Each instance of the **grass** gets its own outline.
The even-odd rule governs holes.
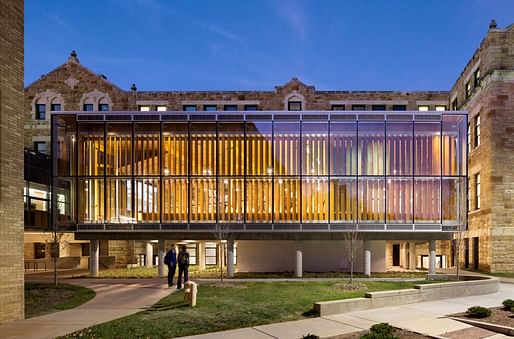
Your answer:
[[[300,282],[255,282],[215,284],[199,284],[197,306],[192,308],[183,303],[183,292],[179,291],[164,298],[154,305],[148,310],[71,334],[70,337],[95,338],[164,338],[200,334],[204,333],[285,321],[295,320],[317,316],[313,310],[313,302],[361,297],[368,291],[374,291],[411,288],[417,283],[424,283],[428,281],[408,282],[366,282],[367,291],[345,291],[335,288],[335,281]]]
[[[158,278],[158,273],[157,268],[136,267],[134,268],[123,268],[109,269],[100,271],[100,278]],[[244,278],[248,279],[255,278],[294,278],[294,272],[274,273],[235,272],[235,278]],[[373,273],[372,277],[377,278],[425,278],[426,272],[395,272]],[[208,267],[205,271],[199,272],[198,266],[191,266],[189,272],[191,279],[206,278],[212,278],[217,279],[220,275],[218,267]],[[302,277],[309,278],[349,278],[349,274],[344,272],[324,272],[320,273],[312,272],[304,272]],[[360,273],[354,273],[354,278],[365,277]],[[223,274],[226,278],[226,269]]]
[[[43,283],[25,283],[25,317],[29,318],[55,312],[68,309],[74,308],[86,302],[95,297],[96,293],[91,289],[75,285],[61,284],[54,286],[53,284]]]

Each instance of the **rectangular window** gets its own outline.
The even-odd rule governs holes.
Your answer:
[[[480,115],[477,115],[474,120],[475,120],[475,145],[474,143],[475,148],[479,146],[481,142],[481,138],[480,123]]]
[[[471,181],[468,177],[467,184],[467,212],[471,211],[471,196],[472,198],[471,191]]]
[[[187,247],[187,251],[189,254],[190,255],[189,260],[190,265],[197,265],[197,244],[187,244],[186,247]]]
[[[196,111],[197,109],[196,105],[183,105],[183,111],[191,112],[192,111]]]
[[[471,125],[472,124],[468,123],[467,128],[467,143],[468,151],[467,149],[468,155],[471,150],[471,145],[472,147],[471,140],[472,136],[471,135]]]
[[[352,111],[362,111],[366,110],[365,105],[357,104],[356,105],[352,105]]]
[[[427,105],[418,105],[418,111],[429,111],[429,106]]]
[[[445,111],[447,110],[447,106],[445,105],[435,105],[435,111]]]
[[[215,105],[204,105],[204,111],[217,111],[217,106]]]
[[[252,105],[244,105],[244,111],[256,111],[258,110],[258,106],[256,105],[250,104]]]
[[[45,120],[46,118],[46,105],[44,104],[36,104],[35,109],[35,119],[38,120]]]
[[[141,111],[145,112],[150,111],[150,106],[144,105],[146,106],[139,106],[139,111]]]
[[[224,105],[224,111],[237,111],[238,109],[237,105]]]
[[[336,105],[331,105],[331,110],[334,111],[344,111],[345,109],[345,105],[341,105],[335,104]]]
[[[167,107],[164,105],[158,105],[156,108],[157,111],[162,112],[167,111]]]
[[[406,105],[393,105],[393,111],[406,111],[407,107]]]
[[[288,110],[291,111],[301,111],[302,109],[302,102],[298,101],[289,101],[288,104]]]
[[[109,111],[109,105],[104,103],[100,103],[98,106],[98,110],[102,112],[105,111]]]
[[[474,73],[473,77],[474,81],[474,86],[475,88],[479,86],[480,86],[481,80],[480,75],[481,77],[480,73],[480,69],[478,68]]]
[[[466,81],[465,88],[465,92],[466,98],[469,98],[471,94],[471,83],[469,80],[467,83]]]
[[[51,104],[51,111],[58,112],[56,111],[61,111],[61,104]]]
[[[475,174],[475,209],[480,209],[481,207],[481,178],[480,173],[476,173],[478,174]]]
[[[46,154],[47,152],[47,147],[46,142],[42,141],[38,141],[34,142],[34,149],[37,153],[41,153]]]
[[[386,109],[386,105],[381,104],[379,105],[372,105],[372,111],[385,111]]]
[[[454,111],[458,110],[458,99],[456,98],[452,101],[451,108]]]
[[[92,112],[93,110],[93,104],[84,104],[83,107],[83,111]]]
[[[205,246],[205,264],[208,265],[217,265],[217,245],[214,243],[206,243]]]

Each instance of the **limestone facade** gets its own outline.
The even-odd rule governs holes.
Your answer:
[[[22,0],[0,0],[0,168],[0,301],[0,323],[24,318],[23,240],[23,137],[22,133],[24,120],[23,112],[24,42],[24,5]]]
[[[457,108],[468,111],[469,127],[468,131],[469,149],[468,158],[469,204],[467,241],[468,247],[462,254],[468,254],[468,259],[462,258],[465,263],[470,262],[468,267],[493,272],[514,272],[514,266],[514,54],[514,24],[502,30],[492,22],[489,31],[454,85],[450,93],[450,103],[457,102]],[[476,81],[477,71],[480,75]]]

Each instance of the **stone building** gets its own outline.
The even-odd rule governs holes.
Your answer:
[[[469,194],[470,198],[469,231],[465,236],[469,245],[462,255],[463,264],[468,267],[494,271],[512,271],[512,205],[512,177],[507,176],[512,160],[508,151],[513,145],[510,134],[513,127],[509,109],[512,109],[512,70],[513,28],[499,29],[493,24],[484,40],[451,91],[399,92],[359,91],[319,91],[295,78],[285,84],[268,91],[206,91],[184,92],[179,91],[157,92],[137,90],[135,85],[126,91],[108,81],[106,76],[94,73],[79,62],[74,51],[65,63],[25,88],[25,146],[43,152],[50,152],[51,115],[62,114],[57,112],[74,112],[73,125],[88,120],[99,122],[97,133],[103,145],[109,142],[108,122],[163,121],[163,116],[176,115],[170,121],[177,118],[235,121],[242,116],[260,119],[268,112],[282,119],[316,119],[320,117],[340,114],[342,119],[385,120],[390,119],[425,119],[459,110],[470,112],[468,133],[469,155]],[[265,244],[256,239],[236,239],[238,270],[297,270],[298,254],[305,256],[304,270],[316,270],[309,258],[323,245],[331,257],[331,263],[321,269],[336,270],[345,268],[345,255],[341,253],[342,240],[333,235],[331,239],[313,237],[310,241],[303,237],[286,236]],[[119,217],[117,223],[123,227],[110,225],[112,233],[94,232],[98,222],[107,227],[107,206],[101,206],[103,213],[95,215],[95,222],[88,221],[75,235],[77,245],[84,239],[92,239],[94,252],[106,261],[119,266],[136,263],[151,265],[154,252],[160,252],[165,243],[147,241],[159,239],[148,234],[142,237],[136,232],[122,232],[124,226],[133,230],[137,222]],[[427,267],[429,252],[428,239],[449,239],[448,234],[438,238],[405,236],[403,227],[416,227],[414,222],[407,226],[396,226],[388,236],[373,244],[373,251],[381,253],[370,269],[381,271],[401,266],[405,268]],[[210,236],[188,233],[168,232],[162,240],[187,242],[196,262],[202,267],[227,259]],[[441,266],[451,266],[453,253],[448,241],[437,241],[437,255]],[[273,259],[277,247],[288,253],[274,268],[246,259],[261,255],[263,263]],[[68,143],[54,144],[54,149],[69,150],[80,135],[74,135]],[[82,208],[69,205],[75,221]],[[60,227],[77,231],[76,224],[61,223]],[[444,204],[449,201],[442,191],[438,196]],[[155,174],[161,177],[167,175],[161,167]],[[102,158],[102,166],[109,167],[108,161]],[[62,192],[63,201],[72,197]],[[449,155],[443,150],[445,146],[441,145],[443,157]],[[136,212],[131,212],[130,218],[137,218]],[[364,255],[358,266],[363,268]],[[134,183],[128,192],[138,188]],[[492,135],[492,130],[504,132]],[[446,227],[441,219],[440,227]]]
[[[504,29],[498,28],[494,20],[490,24],[488,33],[463,70],[450,92],[449,97],[452,108],[466,110],[469,114],[468,134],[469,182],[468,232],[465,240],[467,244],[463,256],[464,266],[482,271],[501,272],[514,272],[514,24]]]
[[[0,126],[0,282],[0,323],[24,318],[23,259],[23,203],[22,197],[23,181],[23,138],[22,133],[24,121],[23,109],[24,43],[24,6],[22,0],[0,0]]]

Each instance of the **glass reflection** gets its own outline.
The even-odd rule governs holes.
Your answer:
[[[265,176],[273,174],[273,164],[272,141],[272,122],[246,122],[246,167],[247,175],[256,175]]]
[[[358,128],[358,147],[359,175],[384,175],[384,138],[385,134],[384,127],[385,129],[384,123],[359,123]]]

